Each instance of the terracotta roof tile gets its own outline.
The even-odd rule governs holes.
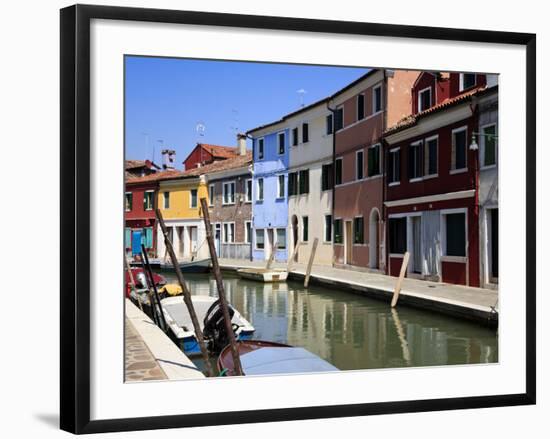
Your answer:
[[[188,176],[197,176],[210,173],[219,172],[246,166],[252,163],[252,151],[247,151],[246,155],[240,155],[234,156],[225,160],[216,161],[207,165],[196,168],[191,169],[183,172],[183,175]]]
[[[413,115],[406,116],[384,132],[385,135],[392,134],[403,130],[416,124],[418,120],[429,115],[440,111],[452,106],[468,100],[472,97],[480,94],[489,88],[485,86],[464,93],[455,97],[445,100],[439,104],[433,106],[428,109]]]

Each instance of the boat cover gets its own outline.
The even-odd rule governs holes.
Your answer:
[[[159,291],[161,293],[165,293],[170,296],[174,296],[179,295],[183,293],[183,291],[180,285],[176,284],[167,284],[162,287]]]
[[[186,327],[193,331],[192,321],[186,306],[182,298],[182,302],[171,303],[161,302],[164,309],[169,314],[179,327],[183,328]],[[193,300],[193,304],[196,314],[201,326],[203,326],[203,320],[209,308],[216,301],[215,297],[210,300]]]
[[[241,362],[245,375],[284,374],[299,373],[338,371],[336,367],[303,348],[297,347],[290,347],[286,348],[276,347],[266,347],[254,350],[241,356]]]

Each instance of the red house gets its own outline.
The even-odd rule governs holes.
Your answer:
[[[143,243],[147,249],[149,257],[156,257],[156,251],[157,245],[156,241],[155,224],[156,221],[154,208],[155,208],[158,189],[158,179],[160,174],[165,175],[168,170],[162,173],[152,174],[139,177],[127,177],[125,191],[125,247],[127,256],[132,257],[141,253],[141,244]]]
[[[191,152],[183,162],[185,171],[187,170],[202,166],[218,161],[230,158],[237,157],[239,154],[238,148],[232,147],[208,144],[201,143],[197,143],[196,147]]]
[[[387,259],[387,273],[398,276],[405,251],[411,254],[406,276],[465,285],[480,286],[479,253],[479,204],[478,199],[479,177],[479,166],[477,144],[471,140],[478,127],[477,99],[489,90],[486,75],[465,73],[439,73],[423,72],[417,79],[412,88],[412,113],[384,132],[384,145],[386,169],[384,207],[387,220],[386,231],[388,248]]]

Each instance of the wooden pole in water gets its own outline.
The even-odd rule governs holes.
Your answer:
[[[398,280],[397,280],[393,296],[391,303],[392,308],[396,306],[399,296],[401,289],[404,276],[405,276],[409,260],[410,254],[409,252],[405,252]]]
[[[290,272],[292,266],[297,253],[300,245],[301,245],[301,241],[297,241],[295,246],[291,257],[287,262],[287,272]]]
[[[191,299],[191,294],[186,285],[176,256],[171,242],[168,238],[168,233],[162,214],[158,208],[154,211],[158,220],[163,234],[166,248],[174,267],[175,273],[183,293],[183,299],[189,313],[194,329],[208,376],[215,376],[211,364],[210,364],[208,352],[200,324]]]
[[[275,256],[276,249],[273,242],[272,244],[271,242],[271,253],[266,265],[266,270],[269,270],[271,266]]]
[[[304,288],[308,288],[310,276],[311,271],[316,251],[318,244],[318,238],[315,238],[313,244],[312,249],[308,263],[305,280],[304,281]]]
[[[158,306],[159,319],[159,323],[162,323],[162,329],[167,332],[168,329],[162,308],[157,288],[154,280],[154,276],[151,268],[146,250],[144,244],[141,244],[142,250],[142,257],[145,263],[145,265],[152,287],[155,299]]]
[[[201,198],[201,208],[206,231],[206,236],[209,248],[212,264],[213,272],[216,282],[219,296],[220,304],[223,314],[226,329],[228,336],[232,354],[235,373],[239,375],[244,375],[239,355],[236,341],[232,326],[227,302],[220,268],[216,252],[214,240],[212,234],[212,228],[209,216],[208,204],[206,198]]]
[[[136,295],[136,296],[140,310],[143,311],[143,306],[140,299],[139,295],[137,292],[136,286],[132,271],[129,263],[127,257],[126,259],[126,256],[124,257],[125,261],[126,269],[128,273],[130,281],[130,283]]]

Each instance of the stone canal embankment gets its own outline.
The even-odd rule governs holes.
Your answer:
[[[193,363],[150,318],[128,299],[126,299],[125,332],[125,381],[130,382],[134,381],[165,380],[198,379],[206,378],[203,374]]]
[[[498,291],[415,279],[404,278],[398,304],[412,306],[485,324],[495,328],[498,324]],[[313,265],[310,277],[310,284],[316,284],[327,287],[333,287],[386,301],[391,301],[396,283],[397,277],[371,272],[358,271],[327,266]],[[240,268],[259,267],[264,267],[266,262],[231,259],[220,259],[220,265],[223,270],[236,271]],[[289,275],[289,279],[300,281],[304,279],[306,271],[306,265],[295,263]],[[273,263],[273,268],[285,268],[287,264]]]

